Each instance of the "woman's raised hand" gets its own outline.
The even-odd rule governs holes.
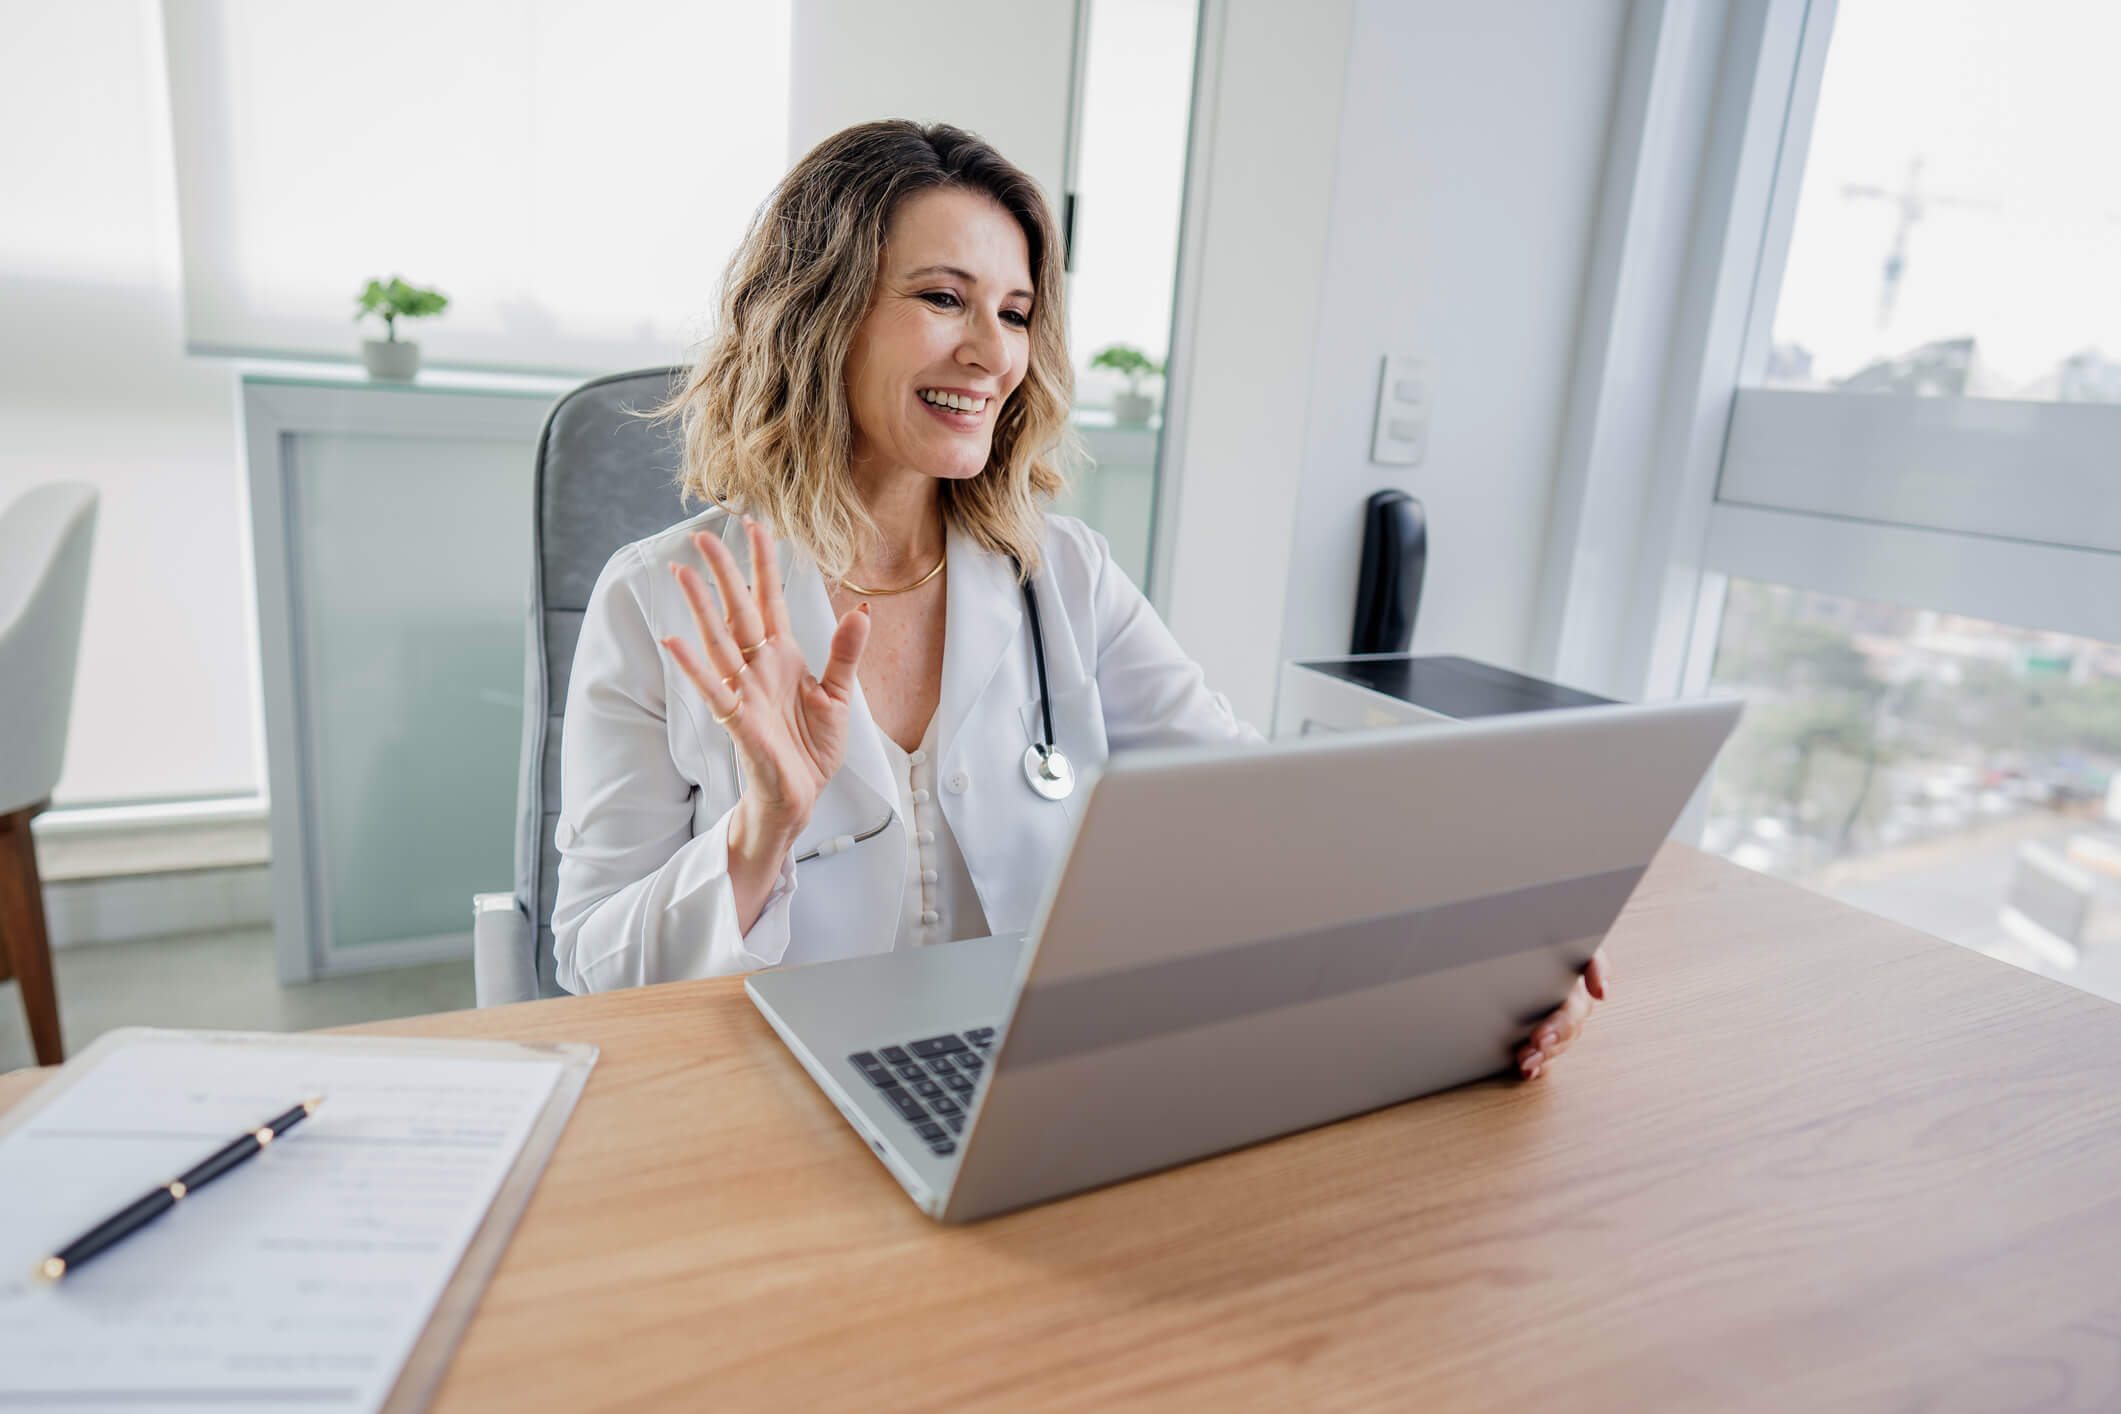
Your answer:
[[[801,648],[790,631],[773,542],[763,526],[745,518],[754,582],[747,586],[733,555],[717,536],[700,532],[692,537],[714,577],[723,610],[718,610],[700,573],[687,565],[672,568],[689,605],[706,658],[679,637],[661,641],[732,739],[743,775],[743,788],[730,838],[732,854],[743,847],[777,862],[807,823],[818,796],[844,759],[852,690],[870,625],[865,606],[846,615],[837,626],[823,678],[810,676]]]

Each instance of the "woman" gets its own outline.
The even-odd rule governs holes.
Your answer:
[[[1018,764],[1046,736],[1024,589],[1036,596],[1054,740],[1079,768],[1139,746],[1259,740],[1188,659],[1094,531],[1042,508],[1059,489],[1073,383],[1065,347],[1058,233],[1036,184],[979,139],[956,128],[891,121],[854,126],[799,161],[763,208],[725,275],[718,327],[685,387],[662,411],[684,421],[684,486],[714,508],[615,554],[588,602],[572,670],[563,751],[555,946],[561,984],[581,993],[1026,929],[1081,798],[1035,794]],[[1573,995],[1518,1051],[1528,1078],[1572,1040],[1605,980],[1596,958]]]

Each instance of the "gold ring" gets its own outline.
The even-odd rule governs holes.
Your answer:
[[[774,635],[769,634],[757,643],[748,647],[739,646],[740,654],[747,660],[754,654],[760,650],[774,639]]]
[[[746,662],[734,673],[721,678],[721,682],[733,693],[740,694],[741,690],[739,685],[741,676],[748,671],[748,662]]]
[[[717,726],[724,725],[737,716],[743,705],[743,693],[737,692],[735,703],[726,715],[716,716],[712,719]]]

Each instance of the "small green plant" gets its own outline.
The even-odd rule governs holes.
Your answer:
[[[1151,358],[1139,348],[1124,344],[1112,344],[1098,351],[1090,360],[1089,367],[1096,369],[1106,369],[1123,375],[1128,379],[1128,393],[1139,394],[1141,380],[1146,376],[1161,376],[1164,370],[1161,363]]]
[[[356,322],[369,315],[380,315],[386,324],[388,341],[395,342],[395,321],[398,317],[415,318],[440,315],[447,307],[450,300],[440,292],[413,287],[394,275],[387,285],[371,278],[366,288],[357,298]]]

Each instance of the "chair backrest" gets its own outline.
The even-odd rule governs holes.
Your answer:
[[[34,487],[0,512],[0,745],[0,815],[48,800],[61,772],[78,658],[98,494],[93,487],[75,483],[52,483]]]
[[[524,724],[519,782],[515,904],[534,927],[539,995],[563,995],[556,983],[551,920],[559,861],[553,835],[560,805],[559,755],[571,667],[587,601],[601,570],[618,548],[674,524],[688,514],[676,481],[682,458],[673,428],[636,415],[662,401],[685,371],[667,366],[601,377],[570,391],[553,406],[540,435],[535,466],[532,584],[527,626]]]

